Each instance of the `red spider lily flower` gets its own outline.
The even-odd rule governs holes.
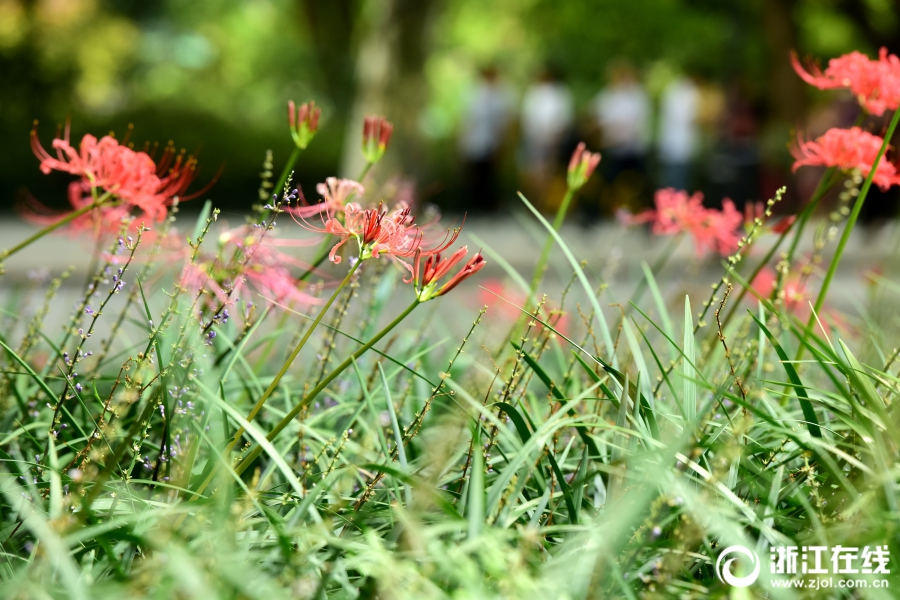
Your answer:
[[[342,209],[354,195],[363,196],[365,189],[361,184],[355,181],[347,179],[340,179],[333,177],[328,177],[325,182],[317,185],[317,191],[323,198],[324,204],[333,211],[343,210]]]
[[[413,282],[416,290],[416,295],[421,303],[445,294],[449,292],[465,279],[483,268],[486,263],[483,256],[480,252],[471,257],[458,272],[442,284],[438,284],[457,264],[465,258],[468,252],[467,246],[462,246],[448,257],[442,257],[440,253],[425,254],[420,250],[416,251],[412,275],[409,281]]]
[[[886,110],[896,110],[900,104],[900,58],[888,52],[886,48],[880,48],[878,60],[872,60],[862,53],[855,51],[830,60],[824,72],[817,65],[811,65],[809,70],[804,69],[795,53],[790,54],[793,68],[804,81],[820,89],[847,88],[853,93],[866,111],[879,117]]]
[[[601,161],[601,154],[586,151],[586,146],[584,142],[579,142],[571,157],[568,167],[567,178],[567,183],[569,188],[574,191],[580,189],[590,178]]]
[[[849,129],[831,128],[814,141],[803,141],[801,138],[792,153],[796,160],[791,168],[794,172],[803,166],[818,166],[835,167],[846,171],[857,170],[864,176],[868,175],[884,141],[881,137],[865,131],[858,127],[853,127]],[[900,182],[897,167],[883,156],[875,171],[873,182],[885,190]]]
[[[136,151],[121,144],[111,136],[105,136],[99,140],[90,134],[84,135],[77,149],[70,144],[68,126],[63,137],[54,139],[52,143],[53,155],[41,145],[35,128],[31,133],[32,150],[40,161],[40,170],[46,174],[56,170],[77,176],[81,179],[69,185],[69,204],[76,210],[85,208],[107,194],[108,201],[100,202],[96,209],[74,220],[71,225],[75,229],[97,228],[103,232],[117,232],[125,220],[132,218],[132,228],[161,222],[165,219],[169,208],[176,199],[185,200],[196,195],[188,196],[184,195],[196,175],[196,159],[177,152],[171,144],[167,145],[157,165],[147,152]],[[35,214],[27,215],[39,222],[56,221],[61,215]]]
[[[656,207],[655,214],[652,224],[652,232],[659,235],[669,235],[678,233],[682,231],[690,231],[699,225],[707,215],[707,211],[703,206],[703,193],[697,192],[689,196],[686,191],[665,188],[656,192],[654,199]]]
[[[203,293],[208,297],[207,308],[218,310],[232,305],[240,299],[249,300],[251,289],[267,299],[281,303],[303,306],[320,304],[321,300],[301,290],[303,284],[291,274],[291,267],[306,270],[309,266],[278,249],[286,245],[292,246],[298,244],[298,240],[283,240],[266,235],[264,231],[247,226],[225,231],[219,238],[217,253],[199,257],[196,261],[185,263],[180,279],[181,286],[194,294]],[[190,251],[182,247],[185,254]]]
[[[631,215],[624,211],[620,213],[620,218],[627,224],[636,224],[651,223],[652,233],[659,235],[670,235],[688,231],[698,225],[706,216],[706,210],[703,206],[703,194],[699,192],[689,196],[686,191],[669,188],[665,188],[656,191],[654,198],[655,209],[650,209],[637,214]]]
[[[391,137],[393,129],[393,124],[384,118],[375,116],[365,117],[363,127],[362,148],[364,157],[366,162],[374,164],[382,158],[385,152]]]
[[[129,229],[136,230],[141,224],[162,222],[166,215],[166,206],[154,203],[145,203],[138,207],[122,203],[109,203],[99,205],[94,209],[72,220],[67,227],[74,232],[95,231],[99,234],[117,234],[122,228],[123,224],[132,219]],[[22,210],[23,216],[33,223],[45,226],[54,224],[66,214],[52,209],[31,198]],[[67,191],[67,199],[72,209],[77,211],[89,207],[98,199],[92,194],[92,186],[84,180],[70,182]],[[148,241],[150,237],[147,231],[143,237],[144,241]],[[142,212],[138,217],[136,207]]]
[[[303,219],[322,213],[331,216],[338,212],[342,212],[351,199],[357,196],[361,197],[365,191],[364,187],[359,183],[353,180],[328,177],[325,182],[317,185],[316,190],[322,198],[321,202],[307,206],[290,207],[285,210],[294,216]]]
[[[319,120],[321,115],[321,109],[315,106],[315,103],[311,101],[303,104],[297,107],[292,100],[288,102],[288,120],[292,138],[297,147],[302,150],[306,148],[314,137],[318,129]]]
[[[622,213],[620,218],[629,224],[651,223],[651,231],[657,235],[672,235],[682,233],[688,233],[693,237],[697,254],[701,255],[708,250],[714,250],[723,255],[729,255],[737,249],[740,238],[739,229],[743,222],[743,216],[729,199],[723,200],[722,210],[704,208],[703,203],[703,194],[699,192],[689,195],[685,191],[666,188],[657,191],[654,198],[655,208],[633,215]]]
[[[354,215],[358,220],[347,214],[347,222],[358,232],[357,236],[360,242],[360,258],[377,257],[383,253],[396,257],[412,257],[420,247],[422,240],[422,232],[414,223],[414,219],[410,207],[404,204],[399,204],[392,211],[388,212],[382,207],[377,209],[370,209]]]
[[[414,223],[414,219],[408,206],[404,204],[399,205],[389,212],[382,204],[375,208],[364,209],[356,203],[351,202],[344,206],[343,215],[330,214],[322,226],[316,226],[307,221],[297,221],[302,227],[315,232],[335,235],[340,239],[329,251],[329,260],[338,265],[342,259],[337,254],[338,250],[352,238],[358,242],[359,259],[364,260],[384,254],[393,258],[410,257],[420,248],[423,235],[421,229]]]
[[[743,216],[731,200],[726,198],[722,202],[722,210],[705,209],[703,218],[689,229],[694,239],[697,254],[701,255],[708,250],[714,250],[723,256],[730,255],[738,249],[741,236],[740,229],[743,223]]]

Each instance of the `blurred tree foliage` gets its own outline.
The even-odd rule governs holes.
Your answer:
[[[351,176],[358,133],[356,122],[364,112],[381,112],[398,123],[397,143],[391,154],[395,164],[424,184],[425,195],[452,191],[456,165],[456,138],[466,92],[484,64],[497,64],[510,84],[521,90],[547,62],[560,67],[581,108],[603,85],[608,61],[623,56],[652,76],[684,69],[725,85],[737,80],[779,130],[790,126],[809,95],[789,72],[786,56],[789,49],[824,58],[856,48],[873,54],[881,44],[897,51],[897,4],[891,0],[659,0],[559,2],[552,0],[251,0],[236,2],[225,0],[0,0],[0,133],[4,142],[4,159],[0,165],[0,185],[7,208],[27,191],[47,202],[61,195],[58,181],[40,176],[27,144],[32,119],[40,119],[41,138],[48,141],[59,123],[71,118],[75,136],[135,126],[133,140],[173,140],[200,154],[206,177],[225,164],[224,175],[212,193],[218,201],[235,207],[251,203],[256,195],[257,177],[266,148],[283,160],[291,144],[284,125],[286,99],[314,99],[323,106],[323,127],[302,165],[304,186],[343,168]]]

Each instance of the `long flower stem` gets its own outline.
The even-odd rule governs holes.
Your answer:
[[[883,142],[867,176],[861,187],[831,261],[804,331],[804,340],[809,336],[817,317],[818,313],[822,308],[830,286],[847,244],[860,214],[863,205],[872,183],[877,167],[884,156],[900,119],[900,110],[896,110],[887,129]],[[801,343],[798,349],[797,360],[801,357],[805,346]]]
[[[554,237],[548,233],[547,237],[535,268],[523,308],[528,309],[536,297],[538,288],[541,283],[548,264],[549,256],[554,243]],[[574,195],[574,189],[568,188],[558,208],[552,224],[554,230],[558,231],[564,221],[565,217]],[[523,313],[514,323],[506,339],[518,339],[525,330],[527,319],[527,313]],[[504,351],[505,345],[498,349],[498,354]]]
[[[358,182],[362,183],[365,178],[375,163],[367,161],[360,174],[357,180]]]
[[[267,435],[267,439],[271,441],[285,428],[290,424],[297,415],[315,399],[322,390],[355,361],[386,335],[403,320],[419,305],[420,301],[416,299],[408,307],[363,345],[355,351],[336,367],[310,391],[307,395],[303,397]],[[238,475],[245,471],[262,452],[262,447],[257,444],[236,464],[234,471]]]
[[[315,330],[328,310],[340,293],[350,281],[356,271],[363,262],[358,260],[352,267],[317,315],[291,353],[282,365],[279,371],[248,414],[247,421],[251,423],[277,388],[280,382]],[[227,447],[226,453],[232,449],[239,441],[241,437],[246,431],[240,427]]]
[[[536,266],[530,286],[526,305],[532,301],[543,278],[554,242],[554,238],[548,235]],[[569,207],[574,196],[574,190],[568,187],[552,223],[554,230],[558,231],[563,223]]]
[[[295,145],[288,159],[276,185],[273,188],[275,194],[282,195],[284,186],[292,172],[301,152],[301,149]]]
[[[788,265],[792,263],[798,246],[801,240],[803,232],[808,222],[810,217],[815,211],[819,203],[826,193],[834,183],[837,171],[834,167],[830,167],[825,173],[817,186],[809,203],[799,215],[797,221],[788,231],[793,231],[794,235],[791,244],[787,253],[787,259]]]
[[[106,193],[90,204],[68,214],[52,224],[40,230],[14,246],[1,252],[0,253],[0,262],[16,253],[48,234],[97,208],[110,198],[110,194]]]

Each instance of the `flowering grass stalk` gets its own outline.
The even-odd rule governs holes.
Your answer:
[[[788,263],[792,262],[798,245],[805,227],[810,217],[815,211],[821,200],[834,183],[835,169],[829,167],[820,180],[810,200],[793,221],[789,222],[780,232],[775,240],[766,251],[762,258],[757,261],[755,266],[745,278],[748,283],[753,281],[771,262],[776,253],[789,235],[794,234],[786,256]],[[741,286],[729,311],[722,320],[723,326],[727,325],[738,310],[750,287],[746,286]]]
[[[141,242],[141,236],[144,230],[139,230],[135,239],[122,245],[129,251],[124,263],[113,277],[113,287],[95,310],[88,306],[84,311],[91,319],[86,329],[80,327],[77,331],[79,338],[78,343],[71,355],[63,351],[62,357],[65,366],[64,375],[64,387],[54,406],[52,419],[49,426],[52,437],[57,437],[63,406],[70,398],[70,392],[75,396],[80,396],[84,389],[83,384],[76,381],[77,375],[75,371],[82,359],[88,356],[83,349],[87,341],[93,334],[98,321],[109,303],[121,290],[124,285],[123,276],[134,259],[135,253]],[[119,243],[123,242],[120,237]]]

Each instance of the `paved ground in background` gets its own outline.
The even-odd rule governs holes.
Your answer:
[[[609,287],[604,299],[609,303],[628,300],[642,276],[641,262],[654,263],[666,252],[672,254],[657,279],[664,295],[675,302],[688,292],[696,308],[708,296],[710,287],[721,276],[722,270],[717,260],[697,260],[690,240],[683,239],[673,251],[670,239],[650,236],[641,228],[627,228],[609,221],[589,228],[567,225],[562,233],[575,257],[586,262],[586,271],[595,286],[604,281]],[[479,278],[483,282],[497,278],[509,280],[501,263],[505,261],[509,267],[528,277],[545,238],[538,224],[523,216],[519,218],[497,219],[471,218],[466,221],[463,239],[472,248],[483,248],[490,262]],[[7,297],[28,280],[29,274],[44,270],[55,274],[70,266],[75,268],[76,276],[70,278],[60,295],[59,305],[67,308],[74,304],[90,260],[90,245],[64,234],[52,234],[7,261],[5,274],[0,280],[0,296]],[[878,228],[860,229],[852,237],[829,300],[833,306],[848,308],[865,296],[864,272],[872,268],[885,268],[899,258],[900,226],[894,224]],[[556,297],[572,274],[564,255],[557,250],[554,254],[545,290]],[[8,218],[0,220],[0,248],[8,246],[26,237],[34,228]],[[463,308],[477,306],[484,292],[476,285],[470,285],[441,300]],[[295,230],[292,224],[279,229],[278,235],[288,235]],[[806,240],[800,249],[809,250],[811,240]],[[467,323],[472,311],[461,311]],[[761,243],[763,247],[774,238],[764,238]],[[577,291],[572,298],[585,299]],[[834,246],[833,242],[827,251],[829,256]],[[183,222],[193,222],[189,216]]]

